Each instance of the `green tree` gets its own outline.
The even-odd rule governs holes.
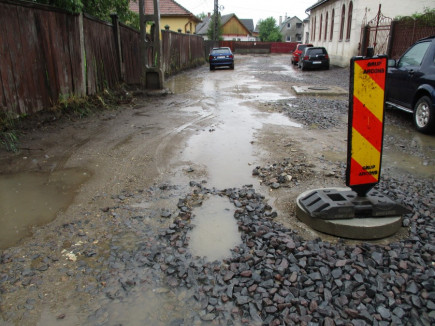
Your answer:
[[[139,28],[139,15],[129,10],[129,0],[33,0],[34,2],[53,6],[64,9],[72,13],[77,13],[84,12],[105,21],[110,21],[110,15],[113,13],[117,13],[120,20],[121,21],[135,28]]]
[[[210,19],[210,23],[207,31],[207,35],[209,40],[215,40],[213,39],[214,33],[215,19],[215,15],[213,14]],[[218,26],[218,33],[216,37],[217,40],[223,40],[222,35],[223,33],[221,23],[221,18],[219,13],[217,18],[218,20],[217,24]]]
[[[279,30],[279,28],[276,23],[276,21],[273,17],[269,17],[269,18],[260,21],[259,24],[259,36],[261,41],[277,42],[282,40],[282,35]]]
[[[202,12],[197,15],[195,16],[202,20],[206,17],[207,17],[207,14],[204,12]]]

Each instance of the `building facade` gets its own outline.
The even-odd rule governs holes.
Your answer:
[[[192,34],[196,32],[196,27],[201,21],[201,20],[185,8],[180,5],[176,2],[172,0],[160,0],[159,4],[160,8],[160,27],[162,30],[166,26],[169,30],[183,33]],[[145,15],[149,15],[154,13],[154,6],[153,1],[144,1],[144,7]],[[131,1],[129,3],[130,10],[134,12],[139,13],[139,5],[137,1]],[[149,32],[149,28],[147,25],[147,32]]]
[[[327,49],[332,64],[344,67],[349,65],[351,58],[360,54],[361,41],[363,27],[370,23],[391,23],[391,20],[398,16],[409,16],[415,13],[421,13],[427,8],[431,9],[435,8],[435,4],[433,0],[414,0],[411,7],[408,0],[321,0],[307,9],[310,14],[309,31],[309,42],[317,46],[322,46]],[[381,44],[388,43],[388,36],[379,35],[375,43],[379,44],[379,49],[382,49]]]
[[[281,16],[280,18],[280,22],[279,26],[282,37],[282,41],[285,42],[302,42],[303,38],[303,22],[298,17],[294,16],[292,17],[286,17],[284,21],[281,22]]]
[[[240,19],[234,14],[229,14],[221,16],[221,20],[222,40],[229,41],[256,41],[255,32],[252,30],[253,26],[253,19]],[[210,24],[212,21],[210,13],[197,27],[197,34],[201,36],[206,40],[208,40],[208,32]]]

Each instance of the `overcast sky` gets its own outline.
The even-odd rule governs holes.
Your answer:
[[[302,20],[307,17],[305,10],[317,2],[317,0],[218,0],[218,3],[221,8],[220,12],[223,15],[234,13],[240,19],[246,19],[250,18],[254,20],[254,25],[257,24],[260,19],[265,19],[269,17],[274,17],[278,24],[280,15],[284,18],[286,14],[291,17],[296,16]],[[178,3],[194,14],[197,15],[203,12],[207,14],[208,12],[212,13],[214,6],[214,0],[174,0]]]

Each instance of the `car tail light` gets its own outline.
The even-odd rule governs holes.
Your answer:
[[[233,58],[233,55],[230,55],[227,57],[232,58]]]
[[[329,59],[329,57],[326,53],[325,58],[325,59]]]
[[[308,55],[304,56],[303,60],[304,59],[305,60],[309,60],[309,56]]]
[[[213,57],[211,54],[209,57],[209,61],[210,61],[214,58]]]

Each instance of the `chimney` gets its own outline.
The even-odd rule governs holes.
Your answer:
[[[279,16],[279,25],[283,24],[282,23],[282,16]]]
[[[208,13],[208,18],[212,17],[211,16],[211,13],[209,11]]]

